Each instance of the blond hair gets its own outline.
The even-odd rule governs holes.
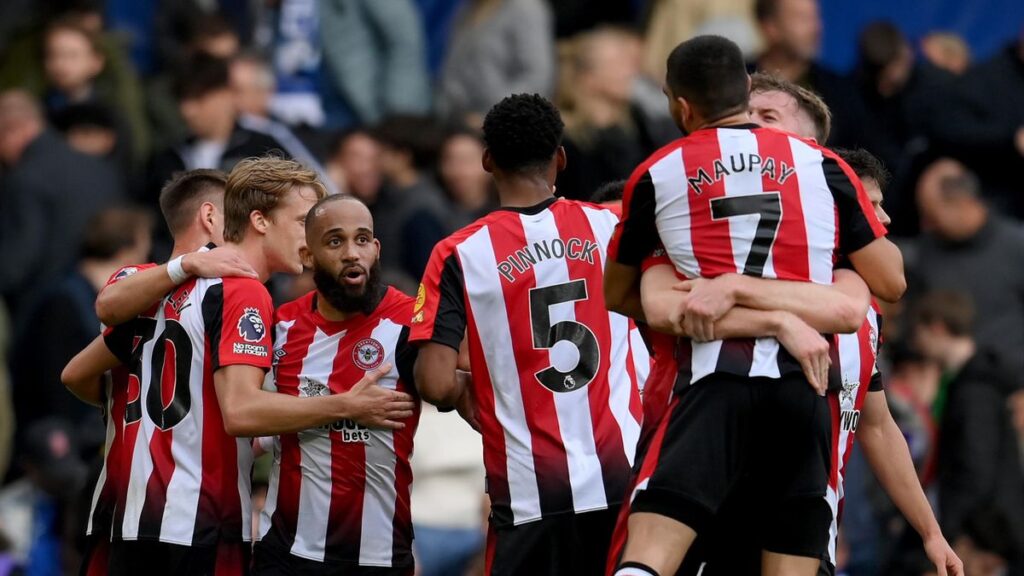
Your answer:
[[[295,161],[272,156],[246,158],[238,163],[230,173],[226,184],[224,205],[225,219],[224,239],[230,242],[240,242],[244,237],[249,224],[250,214],[255,210],[269,217],[288,193],[295,187],[308,187],[313,189],[318,200],[327,195],[326,189],[316,172]]]
[[[832,115],[827,105],[818,94],[814,92],[773,74],[762,72],[751,75],[751,82],[750,93],[782,92],[793,97],[799,108],[807,113],[815,125],[816,139],[818,143],[824,145],[830,135]]]

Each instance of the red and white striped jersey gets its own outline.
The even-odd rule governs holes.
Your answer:
[[[142,343],[135,357],[140,375],[140,395],[125,406],[125,429],[138,425],[138,435],[126,466],[130,465],[124,505],[117,513],[119,521],[113,528],[113,539],[150,540],[183,545],[210,546],[222,541],[251,541],[251,501],[250,484],[252,452],[248,439],[231,437],[225,432],[222,413],[214,386],[213,374],[222,367],[241,364],[270,369],[271,339],[263,319],[273,317],[270,294],[258,280],[243,278],[191,279],[176,288],[162,302],[155,318],[154,338]]]
[[[123,364],[111,370],[104,387],[103,415],[106,429],[103,464],[94,488],[86,530],[87,535],[99,535],[109,537],[116,510],[123,504],[128,470],[125,463],[133,448],[138,429],[138,425],[124,426],[125,410],[130,398],[137,398],[139,391],[139,376],[133,368],[132,356],[141,342],[152,337],[152,327],[158,304],[154,305],[151,309],[138,317],[118,326],[104,327],[103,336],[106,346]],[[139,271],[154,267],[153,263],[122,267],[106,281],[108,286]]]
[[[835,565],[838,528],[842,515],[844,496],[844,469],[849,459],[862,408],[868,393],[883,390],[882,383],[876,360],[880,345],[881,317],[876,303],[872,302],[864,322],[856,333],[835,335],[834,360],[832,370],[837,371],[843,387],[837,391],[830,391],[828,400],[832,414],[832,465],[826,495],[826,499],[832,511],[833,519],[830,529],[829,554],[830,561]]]
[[[642,419],[638,380],[649,368],[649,355],[630,319],[606,310],[603,294],[604,251],[618,217],[602,206],[554,198],[527,209],[499,209],[449,237],[434,247],[419,294],[410,337],[411,342],[437,342],[458,349],[464,336],[468,337],[474,392],[478,406],[493,521],[499,526],[516,525],[556,514],[597,510],[622,502]]]
[[[610,259],[636,268],[661,243],[678,271],[687,277],[712,278],[725,273],[740,273],[759,277],[830,284],[836,257],[854,252],[885,234],[855,173],[833,153],[809,141],[775,129],[747,125],[702,129],[661,149],[636,169],[625,187],[624,216],[609,245]],[[686,344],[680,358],[680,368],[689,372],[692,383],[714,372],[775,378],[801,368],[773,337]]]
[[[412,566],[412,528],[410,512],[411,458],[419,414],[419,405],[402,430],[371,430],[347,420],[295,434],[284,434],[275,439],[274,459],[266,505],[261,515],[259,531],[261,541],[305,559],[351,566],[402,567]],[[344,393],[353,387],[366,373],[388,362],[394,367],[377,384],[415,395],[412,373],[416,349],[408,344],[409,325],[415,300],[390,287],[372,313],[337,322],[327,320],[316,311],[317,293],[312,292],[279,308],[275,319],[274,377],[277,392],[302,397]]]

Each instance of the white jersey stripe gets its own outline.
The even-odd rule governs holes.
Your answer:
[[[598,457],[589,401],[589,387],[581,387],[569,392],[552,394],[562,440],[565,450],[574,509],[578,512],[607,508],[604,488],[601,463]],[[545,210],[533,215],[520,215],[527,245],[541,244],[560,237],[552,211]],[[537,289],[570,282],[568,263],[562,258],[540,259],[533,267]],[[578,363],[579,355],[578,350],[568,342],[561,342],[547,351],[551,365],[566,372]],[[560,302],[549,307],[551,326],[563,321],[575,321],[575,301]],[[604,289],[599,286],[587,286],[588,296],[595,290]],[[525,382],[525,386],[541,386],[535,382]]]
[[[672,261],[680,272],[690,279],[700,276],[701,270],[695,255],[691,238],[692,228],[690,216],[689,195],[686,186],[686,172],[681,150],[675,150],[655,163],[649,170],[655,190],[656,206],[656,221],[659,235],[668,253],[672,255]],[[663,217],[667,213],[671,218]]]
[[[363,493],[362,522],[360,536],[359,565],[392,567],[395,507],[397,495],[395,491],[397,458],[394,448],[394,433],[389,430],[372,430],[365,446],[366,470],[365,488]],[[396,349],[403,327],[385,318],[373,329],[372,338],[380,342],[385,350],[393,353]],[[392,389],[397,389],[398,370],[394,358],[390,357],[383,360],[392,363],[392,370],[378,382],[381,387]]]
[[[464,276],[468,303],[474,317],[478,320],[477,327],[495,397],[495,415],[504,430],[509,491],[514,524],[541,517],[539,493],[532,449],[532,438],[527,423],[515,356],[507,351],[514,350],[509,330],[505,323],[508,317],[500,281],[495,271],[497,266],[487,226],[483,226],[459,245],[457,249]]]
[[[730,172],[721,179],[724,196],[747,196],[762,193],[763,187],[760,172],[747,170],[746,163],[750,156],[758,154],[758,144],[754,133],[745,130],[717,129],[721,161]],[[743,273],[747,259],[751,251],[761,217],[758,213],[731,216],[726,219],[730,230],[730,240],[732,244],[732,253],[737,273]],[[762,274],[763,278],[775,278],[774,270],[771,266],[771,251]]]
[[[835,202],[831,195],[821,193],[829,190],[822,167],[822,153],[797,138],[789,137],[796,177],[799,183],[799,193],[807,239],[810,278],[812,282],[831,285],[833,276],[833,255],[836,248],[836,221]]]
[[[331,470],[332,453],[330,431],[324,427],[302,431],[298,435],[302,471],[309,471],[301,475],[298,515],[295,538],[290,552],[294,555],[323,562],[325,554],[325,541],[328,525],[332,491]],[[326,386],[329,381],[340,341],[345,331],[329,336],[317,328],[298,377],[300,383],[307,379]],[[300,395],[304,388],[300,386]]]
[[[109,452],[104,455],[103,464],[95,485],[93,492],[87,524],[86,535],[93,535],[93,521],[99,498],[105,486],[107,477],[107,458],[109,458]],[[113,405],[112,399],[113,395],[112,387],[109,383],[105,385],[106,395],[106,419],[105,446],[109,449],[113,444],[117,426],[123,427],[123,420],[115,423],[112,409]]]

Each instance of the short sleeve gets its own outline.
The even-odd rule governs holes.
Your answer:
[[[412,390],[416,390],[414,375],[414,365],[419,352],[416,347],[409,344],[410,328],[404,328],[396,345],[395,358],[395,363],[400,377],[408,386]]]
[[[104,287],[108,286],[139,272],[157,266],[153,263],[143,263],[145,264],[140,264],[121,267],[113,274],[110,277],[107,281]]]
[[[137,324],[138,318],[119,325],[104,328],[102,336],[105,344],[110,351],[121,363],[126,365],[131,363],[132,356],[134,349],[137,332]]]
[[[662,265],[674,266],[670,258],[663,247],[659,243],[657,248],[643,260],[640,267],[642,272],[645,272],[650,269],[657,266]]]
[[[206,334],[209,341],[213,370],[230,365],[248,365],[265,369],[271,368],[271,337],[266,320],[273,319],[273,307],[271,297],[265,287],[256,280],[239,278],[225,278],[221,284],[213,285],[208,289],[203,302],[203,312]]]
[[[883,391],[884,389],[883,381],[881,376],[881,372],[877,368],[877,364],[876,366],[870,380],[868,391],[873,392]]]
[[[656,249],[659,243],[655,219],[655,201],[653,179],[643,165],[627,182],[624,192],[622,208],[622,216],[615,228],[608,249],[608,260],[628,266],[640,267],[644,259]]]
[[[443,242],[435,247],[418,290],[411,325],[409,339],[411,343],[435,342],[443,344],[458,350],[465,334],[467,322],[464,294],[464,277],[457,255]]]
[[[822,167],[827,185],[831,191],[838,214],[839,251],[841,256],[846,256],[861,249],[876,239],[886,235],[886,230],[877,217],[869,199],[859,179],[845,162],[828,151],[823,151]]]

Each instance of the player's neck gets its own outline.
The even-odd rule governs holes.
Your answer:
[[[690,132],[692,132],[700,129],[733,126],[747,124],[751,124],[751,119],[749,113],[745,110],[743,110],[722,118],[702,122]]]
[[[237,250],[239,254],[257,273],[258,279],[261,283],[266,282],[269,278],[272,272],[262,242],[262,238],[253,234],[248,234],[238,243],[228,243],[228,246],[232,246]]]
[[[173,245],[171,254],[169,259],[173,259],[180,256],[197,251],[211,243],[212,239],[207,234],[189,233],[186,232],[177,236]]]
[[[540,175],[533,176],[518,175],[495,181],[501,206],[507,208],[525,208],[537,205],[554,196],[555,187]]]

